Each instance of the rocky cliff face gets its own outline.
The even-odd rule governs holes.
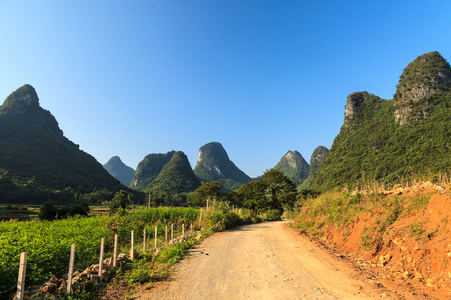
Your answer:
[[[416,103],[428,96],[439,91],[449,90],[451,82],[451,69],[449,64],[438,52],[434,51],[420,56],[410,63],[404,70],[400,78],[396,93],[394,97],[395,113],[395,120],[401,125],[408,123],[409,114]],[[415,122],[427,116],[425,109],[422,109],[413,118]],[[430,104],[426,102],[421,104],[425,108]]]
[[[276,168],[284,172],[285,176],[291,179],[296,186],[300,185],[308,177],[309,171],[309,165],[298,151],[288,151],[281,159],[275,167]]]
[[[250,177],[240,170],[229,158],[227,153],[221,144],[217,142],[213,142],[205,145],[200,148],[198,154],[198,160],[194,172],[199,179],[204,182],[219,181],[223,184],[226,190],[233,190],[239,188],[242,184],[251,181]]]
[[[124,164],[118,156],[114,156],[105,164],[103,166],[112,176],[118,180],[123,184],[126,186],[128,186],[133,178],[135,174],[135,170],[128,166]]]

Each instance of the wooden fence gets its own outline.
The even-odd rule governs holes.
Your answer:
[[[15,298],[17,300],[23,300],[25,292],[25,281],[27,261],[27,252],[22,252],[20,258],[19,270],[18,275],[17,290]],[[72,285],[74,268],[76,248],[76,244],[72,244],[71,246],[68,270],[66,294],[70,294],[72,291]],[[102,281],[102,274],[104,259],[104,255],[105,239],[102,237],[100,247],[98,280]],[[168,226],[165,227],[165,238],[164,242],[158,239],[158,230],[156,225],[155,230],[155,238],[154,249],[157,248],[158,241],[164,244],[165,248],[169,246],[168,235]],[[113,262],[113,268],[117,268],[118,252],[118,234],[115,234],[114,239]],[[130,260],[134,260],[135,256],[134,241],[135,243],[134,231],[131,231],[131,239]],[[146,230],[144,229],[143,239],[142,243],[144,255],[146,252]],[[174,240],[174,225],[171,223],[171,240]],[[185,236],[185,225],[182,223],[182,236]],[[193,225],[191,224],[190,228],[192,234]]]

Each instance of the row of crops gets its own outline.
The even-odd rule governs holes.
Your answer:
[[[99,253],[101,238],[105,238],[105,250],[107,254],[113,247],[114,234],[118,233],[120,246],[126,248],[130,243],[130,233],[133,229],[136,242],[142,242],[144,230],[149,239],[154,237],[155,227],[158,227],[158,236],[164,235],[166,225],[173,224],[178,228],[183,224],[195,224],[201,211],[193,208],[152,208],[136,210],[132,212],[110,216],[102,216],[51,221],[0,222],[0,299],[6,299],[15,289],[21,252],[27,252],[27,258],[26,282],[29,286],[43,283],[53,275],[62,276],[67,270],[71,244],[76,244],[76,267],[83,268],[97,261]]]

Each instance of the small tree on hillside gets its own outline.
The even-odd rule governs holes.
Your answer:
[[[126,191],[122,190],[118,192],[117,192],[113,199],[111,200],[110,207],[111,212],[116,212],[119,208],[126,209],[128,204],[132,201],[131,200],[130,196]]]
[[[208,199],[213,200],[220,200],[224,195],[220,191],[224,186],[218,181],[213,181],[211,182],[203,182],[201,186],[193,192],[193,193],[190,198],[190,202],[193,204],[198,204],[205,205]]]

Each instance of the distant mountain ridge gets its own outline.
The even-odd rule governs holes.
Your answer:
[[[15,91],[8,97],[0,108],[0,196],[2,202],[19,203],[41,203],[50,199],[68,201],[73,196],[69,189],[78,193],[88,193],[96,189],[106,189],[114,192],[125,187],[117,180],[109,174],[95,158],[79,149],[79,147],[65,137],[53,115],[48,111],[40,107],[39,99],[35,90],[31,85],[24,85]]]
[[[123,185],[128,186],[131,182],[135,174],[135,170],[128,166],[124,164],[118,156],[113,156],[107,163],[102,166],[115,178],[120,181]]]
[[[275,167],[277,169],[283,171],[284,175],[291,179],[296,186],[300,185],[305,180],[306,180],[309,174],[309,165],[298,151],[292,151],[290,150],[284,155]]]
[[[405,68],[400,78],[396,93],[393,100],[385,100],[367,92],[357,92],[349,95],[346,102],[344,123],[321,167],[312,180],[311,187],[318,189],[330,189],[337,186],[357,187],[375,179],[381,183],[391,185],[416,176],[426,175],[438,177],[442,174],[448,174],[451,167],[451,160],[445,159],[451,151],[451,67],[439,53],[434,51],[418,57]]]
[[[218,181],[222,184],[226,190],[234,190],[239,188],[243,184],[251,181],[251,178],[238,168],[229,158],[227,153],[223,147],[219,142],[212,142],[200,147],[198,154],[198,160],[194,172],[199,179],[205,182]]]

